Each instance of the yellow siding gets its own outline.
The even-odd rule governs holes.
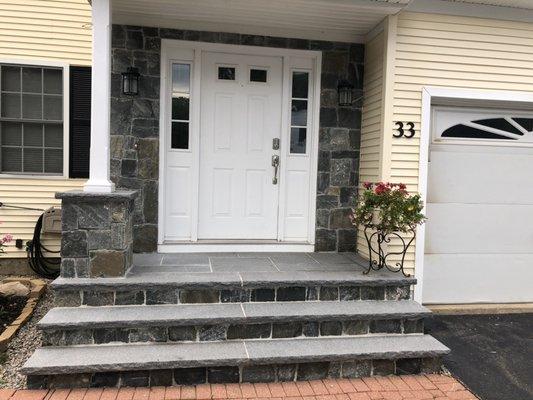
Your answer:
[[[68,190],[79,189],[83,186],[84,180],[45,179],[7,178],[0,178],[0,201],[5,204],[31,208],[44,209],[54,206],[60,206],[60,201],[55,199],[55,193]],[[23,239],[24,244],[33,237],[34,226],[42,211],[26,211],[2,207],[0,210],[0,238],[7,234],[12,234],[15,239]],[[25,248],[21,250],[16,249],[14,241],[5,247],[6,253],[1,257],[26,257]],[[59,235],[49,235],[44,237],[43,244],[52,250],[57,250],[59,246]]]
[[[389,167],[391,181],[406,183],[410,191],[418,191],[418,170],[422,88],[428,86],[497,90],[509,90],[533,92],[533,24],[476,18],[418,13],[400,13],[398,20],[396,43],[394,78],[393,121],[414,121],[417,132],[415,139],[394,139],[390,149],[391,158]],[[414,247],[407,258],[407,267],[414,268]],[[394,127],[390,126],[385,131],[385,135],[392,136]]]
[[[86,0],[0,0],[0,61],[11,60],[35,60],[63,62],[73,65],[91,66],[91,8]],[[0,177],[0,202],[26,207],[44,209],[60,204],[54,197],[55,192],[82,188],[84,180],[12,178]],[[0,237],[7,233],[26,241],[32,238],[34,226],[41,212],[16,210],[0,208]],[[26,257],[25,251],[16,249],[13,242],[6,247],[6,253],[1,257]],[[58,250],[59,241],[57,235],[45,238],[44,245]]]
[[[0,59],[29,59],[61,61],[77,65],[91,65],[91,8],[86,0],[0,0]]]
[[[362,112],[361,142],[360,157],[360,182],[374,182],[380,180],[380,165],[382,157],[382,137],[383,115],[382,109],[383,105],[384,87],[384,69],[385,33],[382,31],[367,43],[365,49],[365,72],[363,89],[364,97]],[[362,230],[359,230],[357,247],[362,255],[367,256],[367,245]]]

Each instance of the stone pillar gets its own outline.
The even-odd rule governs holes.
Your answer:
[[[132,263],[132,220],[135,198],[139,192],[133,191],[117,191],[110,193],[92,193],[80,191],[56,192],[56,198],[62,199],[61,277],[72,278],[120,277],[124,275]]]

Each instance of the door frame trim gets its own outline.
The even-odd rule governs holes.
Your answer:
[[[462,105],[480,106],[481,104],[511,108],[533,107],[533,93],[513,91],[495,91],[458,88],[436,87],[422,87],[422,94],[421,122],[420,131],[419,158],[419,175],[418,188],[424,205],[423,214],[426,210],[429,162],[429,150],[432,134],[432,107],[436,105],[449,105],[453,102],[458,102]],[[423,296],[423,283],[425,248],[425,223],[417,226],[415,254],[415,276],[418,284],[414,287],[414,300],[422,304]]]
[[[165,198],[167,129],[166,124],[168,113],[167,95],[169,88],[169,61],[174,59],[170,53],[179,50],[192,52],[193,56],[179,61],[192,63],[191,74],[191,147],[198,149],[200,142],[199,138],[200,104],[199,95],[201,91],[201,66],[202,52],[225,52],[249,55],[281,57],[283,60],[281,109],[281,118],[283,138],[290,134],[288,104],[289,83],[290,71],[289,61],[291,57],[311,60],[313,65],[312,70],[313,77],[312,82],[313,103],[311,109],[313,113],[308,145],[310,161],[309,180],[309,207],[307,245],[314,245],[315,241],[316,199],[316,193],[318,170],[319,124],[322,51],[277,48],[201,42],[167,39],[162,39],[161,44],[159,139],[158,219],[158,246],[171,245],[172,242],[165,241]],[[196,244],[198,240],[198,222],[200,155],[200,151],[192,151],[193,194],[191,200],[191,231],[190,240],[182,241],[176,246],[182,246],[186,244]],[[282,244],[285,210],[285,191],[282,185],[279,192],[278,233],[278,243]],[[287,153],[285,150],[281,154],[280,182],[284,179]]]

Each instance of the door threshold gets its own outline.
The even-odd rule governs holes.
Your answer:
[[[314,252],[314,245],[306,242],[279,242],[275,240],[204,240],[194,242],[186,241],[168,241],[158,245],[158,252],[163,253],[189,253],[204,252],[208,253],[219,252],[275,252]]]

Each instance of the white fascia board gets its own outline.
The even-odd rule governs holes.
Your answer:
[[[404,9],[405,11],[412,12],[461,16],[491,19],[505,20],[530,23],[533,22],[533,10],[502,6],[487,5],[476,3],[464,3],[442,0],[412,0]]]

